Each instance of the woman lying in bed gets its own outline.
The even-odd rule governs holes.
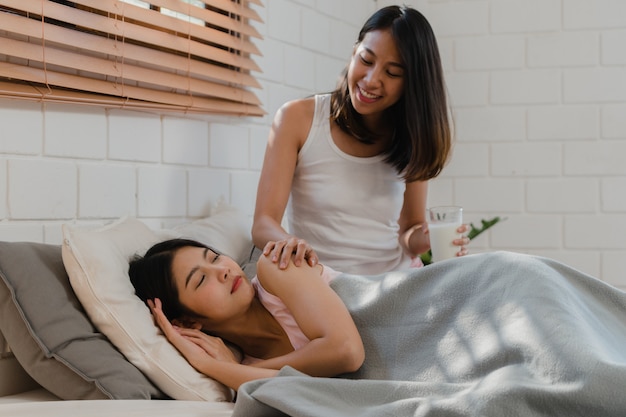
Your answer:
[[[249,280],[241,268],[234,260],[198,242],[184,239],[175,239],[156,244],[144,256],[131,261],[129,273],[137,295],[149,305],[157,323],[168,339],[198,371],[236,390],[246,381],[274,376],[278,370],[287,365],[313,376],[333,376],[357,370],[364,362],[364,349],[360,336],[350,315],[342,301],[327,284],[340,273],[322,265],[296,267],[292,265],[282,271],[268,257],[262,256],[257,263],[257,276]],[[245,360],[240,364],[222,339],[241,348]]]
[[[292,266],[283,271],[264,256],[257,263],[258,276],[250,283],[236,262],[194,241],[176,240],[160,243],[131,264],[130,274],[139,296],[150,303],[156,321],[170,341],[197,370],[241,392],[236,407],[244,417],[256,416],[257,402],[280,396],[285,415],[303,415],[292,410],[306,409],[306,415],[327,417],[334,404],[339,404],[333,415],[423,415],[436,415],[522,415],[526,416],[581,415],[625,416],[626,401],[622,390],[626,383],[626,293],[551,259],[509,252],[484,253],[378,276],[344,275],[327,284],[337,273],[326,267]],[[244,362],[240,364],[221,340],[232,342],[244,352]],[[245,381],[276,375],[280,376],[241,386]],[[336,375],[341,378],[311,378],[303,374],[322,376]],[[317,403],[323,405],[317,414],[310,411]],[[268,401],[263,409],[278,406],[275,401]],[[253,391],[263,388],[263,395],[253,396]],[[206,336],[202,329],[217,337]]]

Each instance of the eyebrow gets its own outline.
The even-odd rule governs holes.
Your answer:
[[[397,67],[401,69],[404,69],[405,67],[403,64],[395,62],[389,62],[389,65],[392,65]],[[365,46],[363,46],[363,49],[367,51],[367,52],[375,57],[377,57],[377,56],[374,52],[374,51],[369,48]]]
[[[194,266],[196,267],[193,267],[187,276],[185,280],[185,287],[186,289],[193,275],[198,271],[199,267],[198,266]],[[210,249],[206,248],[205,247],[203,254],[203,259],[206,258],[208,250]]]

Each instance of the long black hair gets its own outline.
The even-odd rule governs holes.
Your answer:
[[[183,247],[192,247],[207,248],[216,253],[221,253],[195,240],[176,238],[157,243],[148,250],[144,256],[136,255],[129,261],[129,275],[137,296],[145,302],[157,298],[161,299],[163,312],[169,320],[190,316],[194,317],[193,313],[184,307],[179,300],[179,294],[173,277],[172,264],[176,252]]]
[[[451,130],[443,71],[436,38],[428,21],[419,11],[405,6],[387,6],[377,11],[366,21],[359,34],[356,44],[361,43],[367,33],[376,30],[390,30],[397,46],[405,67],[404,76],[404,91],[398,102],[386,110],[387,124],[395,130],[390,144],[384,152],[386,162],[394,166],[406,181],[426,180],[436,177],[442,171],[449,157],[452,146]],[[377,137],[377,132],[370,131],[362,121],[361,115],[354,109],[350,99],[347,70],[331,98],[331,118],[341,129],[364,143],[373,143]]]

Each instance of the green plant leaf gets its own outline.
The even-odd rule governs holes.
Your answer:
[[[482,227],[478,228],[472,223],[470,223],[470,230],[467,235],[470,240],[474,239],[476,237],[496,224],[504,219],[498,216],[497,216],[489,220],[481,219]]]

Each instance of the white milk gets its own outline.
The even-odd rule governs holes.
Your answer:
[[[432,254],[432,261],[437,262],[446,259],[455,257],[460,248],[452,243],[455,239],[459,238],[460,234],[457,232],[457,228],[461,226],[462,222],[454,223],[430,223],[429,226],[430,241]]]

